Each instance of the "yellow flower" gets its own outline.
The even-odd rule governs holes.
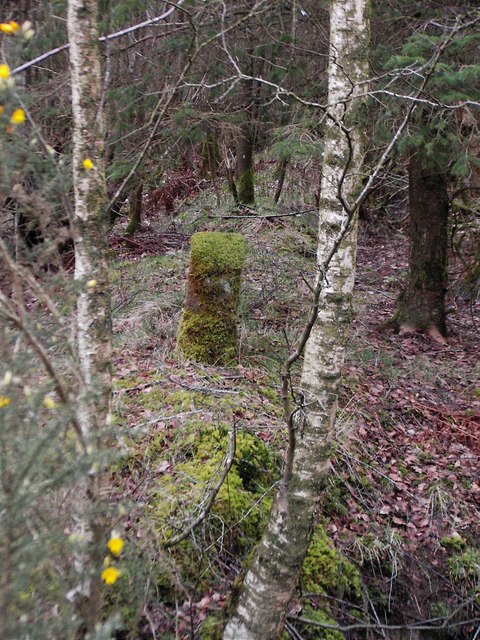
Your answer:
[[[0,31],[6,34],[13,34],[19,31],[20,27],[18,23],[14,21],[10,21],[9,23],[0,23]]]
[[[91,159],[87,158],[83,160],[83,167],[86,171],[90,171],[94,166],[94,165]]]
[[[0,115],[4,113],[4,106],[2,105],[0,105]]]
[[[10,398],[9,398],[5,396],[0,396],[0,408],[2,408],[10,404]]]
[[[110,552],[114,557],[118,557],[121,553],[123,549],[124,545],[124,541],[122,538],[118,537],[112,537],[108,542],[107,546]]]
[[[10,76],[10,68],[8,64],[0,64],[0,79],[4,80],[9,78]]]
[[[102,571],[101,577],[104,582],[108,585],[114,584],[120,576],[121,573],[116,567],[110,566]]]
[[[45,396],[43,400],[43,404],[45,408],[50,409],[54,409],[57,405],[54,399],[49,396]]]
[[[25,113],[23,109],[16,109],[13,113],[10,119],[10,123],[15,125],[19,125],[24,123],[26,118]]]
[[[96,286],[97,282],[95,279],[90,279],[92,280],[87,281],[86,285],[88,289],[89,288],[94,288]]]

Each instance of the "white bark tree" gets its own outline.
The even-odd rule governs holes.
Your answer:
[[[98,549],[100,538],[107,534],[99,525],[98,514],[93,515],[99,499],[102,475],[101,464],[94,459],[104,443],[105,428],[109,420],[111,389],[111,321],[107,258],[108,220],[106,214],[106,194],[104,170],[104,129],[102,109],[102,86],[98,30],[98,11],[97,0],[68,0],[68,28],[72,94],[73,132],[73,171],[75,204],[72,227],[75,249],[75,278],[77,289],[76,335],[78,361],[82,379],[77,399],[76,412],[84,452],[95,460],[89,477],[79,489],[79,495],[76,532],[83,545],[75,560],[81,582],[74,595],[78,597],[81,614],[86,630],[92,630],[98,620],[101,602],[100,589],[101,556]]]
[[[324,153],[317,262],[318,277],[312,314],[297,352],[292,354],[284,372],[283,396],[290,429],[290,445],[286,465],[267,528],[246,578],[237,609],[224,631],[224,640],[272,640],[279,637],[283,628],[288,604],[293,595],[312,534],[317,508],[329,470],[330,445],[333,439],[341,372],[352,312],[351,307],[356,261],[358,196],[361,189],[362,141],[359,124],[362,102],[360,98],[365,93],[368,74],[369,18],[369,0],[332,0],[330,8],[330,52],[328,74],[329,87],[328,108],[324,139]],[[290,364],[299,357],[307,336],[300,391],[301,405],[292,413],[288,396]]]

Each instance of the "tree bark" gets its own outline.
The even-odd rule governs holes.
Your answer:
[[[125,233],[128,236],[133,236],[141,225],[143,205],[143,183],[139,182],[136,186],[135,184],[130,191],[129,198],[129,221]]]
[[[254,173],[254,153],[256,109],[258,98],[254,80],[244,78],[240,83],[239,102],[242,110],[241,119],[236,145],[236,171],[238,203],[248,205],[255,203]],[[245,43],[244,58],[244,64],[249,75],[253,76],[255,71],[253,33],[251,21],[247,21],[244,25],[244,33],[243,38]],[[249,1],[242,10],[246,12],[252,9],[253,4]]]
[[[253,151],[254,141],[253,107],[254,97],[254,85],[252,80],[243,80],[242,100],[244,105],[244,112],[237,140],[236,151],[237,163],[236,167],[237,181],[237,191],[238,203],[247,205],[255,203],[254,177]]]
[[[111,391],[111,320],[107,257],[108,219],[105,208],[107,203],[104,170],[104,123],[100,109],[102,84],[98,35],[98,11],[97,0],[69,0],[67,19],[72,90],[74,209],[72,224],[75,249],[75,279],[77,290],[77,307],[76,322],[77,352],[82,381],[77,397],[76,413],[82,436],[84,452],[94,456],[101,446],[105,427],[109,420]],[[74,558],[81,582],[71,597],[76,597],[82,622],[86,631],[92,631],[98,621],[101,604],[100,589],[101,555],[99,551],[99,539],[106,536],[98,514],[91,509],[98,504],[102,473],[94,464],[88,479],[79,488],[76,533],[85,542]]]
[[[274,196],[274,200],[275,204],[278,204],[282,191],[286,175],[288,165],[289,161],[287,158],[282,158],[284,159],[280,160],[277,169],[277,184]]]
[[[318,506],[329,470],[330,445],[333,439],[337,401],[346,342],[351,320],[351,304],[355,272],[357,233],[357,214],[347,207],[348,200],[354,200],[359,190],[362,150],[358,121],[360,114],[359,101],[345,101],[346,97],[360,97],[366,89],[366,84],[357,84],[368,77],[369,9],[368,0],[333,0],[330,11],[330,52],[328,73],[330,106],[324,140],[324,162],[320,206],[319,239],[317,259],[319,278],[317,285],[318,312],[306,346],[299,396],[304,399],[297,412],[303,418],[290,432],[289,455],[267,528],[246,578],[237,609],[224,631],[224,640],[272,640],[279,637],[282,631],[289,602],[294,592],[312,534]],[[292,426],[293,421],[290,414],[287,419]]]
[[[447,189],[447,177],[445,172],[432,166],[432,162],[426,164],[419,150],[410,157],[409,166],[410,248],[408,281],[401,297],[396,319],[401,328],[405,331],[425,330],[446,335],[445,295],[447,287],[448,223],[449,201]]]

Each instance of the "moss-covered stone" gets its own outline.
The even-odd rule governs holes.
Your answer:
[[[245,239],[239,233],[201,232],[192,237],[191,255],[186,302],[177,338],[177,345],[187,358],[205,363],[220,364],[234,364],[237,354],[237,317],[242,269],[246,251]]]
[[[278,461],[261,439],[247,432],[237,432],[235,462],[217,495],[213,507],[205,520],[195,531],[193,536],[168,550],[185,579],[197,579],[200,573],[205,586],[211,577],[209,569],[204,566],[205,557],[198,547],[198,540],[202,540],[209,554],[216,554],[220,548],[234,554],[246,554],[260,538],[271,506],[271,497],[268,490],[276,479]],[[169,471],[157,479],[148,499],[148,519],[161,544],[175,536],[197,515],[205,497],[211,490],[223,465],[229,438],[229,426],[222,424],[210,426],[199,420],[182,426],[169,441],[156,444],[155,459],[167,460],[171,463]],[[146,457],[154,464],[151,450]]]
[[[199,421],[190,433],[183,437],[180,444],[181,450],[176,449],[176,456],[183,457],[182,461],[177,463],[170,474],[164,475],[158,482],[156,496],[153,500],[155,518],[166,539],[174,531],[169,529],[168,522],[174,524],[179,515],[196,503],[201,501],[206,488],[216,476],[223,463],[224,456],[228,446],[228,427],[207,427]],[[212,513],[227,525],[235,525],[241,520],[242,524],[236,533],[232,531],[230,535],[236,535],[242,530],[242,538],[237,541],[242,545],[259,539],[272,500],[268,498],[252,509],[259,496],[264,493],[277,469],[274,458],[264,443],[258,438],[248,433],[238,433],[236,440],[236,452],[235,461],[226,481],[218,493]]]

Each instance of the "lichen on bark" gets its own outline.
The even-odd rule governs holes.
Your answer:
[[[106,193],[104,163],[104,122],[102,110],[102,82],[100,52],[98,38],[98,4],[96,0],[69,0],[67,18],[72,95],[72,135],[73,139],[72,162],[74,190],[74,209],[71,222],[75,251],[75,281],[77,286],[76,343],[80,384],[75,390],[75,413],[81,435],[80,450],[89,457],[92,470],[78,481],[72,530],[78,540],[85,540],[74,552],[74,564],[77,574],[77,584],[69,592],[68,597],[75,605],[78,623],[87,634],[93,633],[101,618],[102,590],[100,576],[92,572],[92,568],[101,566],[106,525],[99,508],[104,480],[102,446],[107,444],[106,431],[110,418],[111,388],[111,309],[107,259],[108,243],[108,220],[106,214]]]
[[[177,344],[179,349],[187,358],[206,363],[229,365],[234,363],[238,355],[237,334],[237,317],[241,280],[241,274],[246,251],[245,239],[239,233],[201,232],[192,236],[191,256],[185,305],[178,333]]]

